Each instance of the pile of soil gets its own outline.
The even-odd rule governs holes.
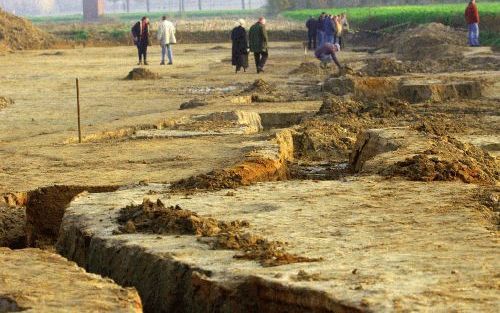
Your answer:
[[[436,137],[433,149],[425,151],[403,161],[398,162],[381,173],[387,176],[402,176],[414,181],[462,181],[466,183],[491,184],[495,184],[500,177],[499,167],[495,159],[485,151],[469,144],[463,143],[451,137]]]
[[[462,50],[466,43],[465,40],[466,37],[464,33],[439,23],[431,23],[421,25],[403,32],[393,40],[392,45],[393,50],[399,59],[404,60],[416,61],[429,59],[434,60],[438,59],[441,60],[460,61],[463,56]]]
[[[129,72],[128,76],[124,79],[129,80],[155,80],[160,78],[159,74],[153,72],[147,69],[143,68],[134,68],[133,70]]]
[[[262,79],[258,79],[243,91],[246,93],[250,93],[265,94],[263,95],[272,93],[276,91],[276,88]]]
[[[208,173],[194,176],[174,182],[171,186],[171,190],[184,190],[188,191],[193,190],[211,190],[234,189],[243,185],[242,182],[242,177],[236,173],[225,169],[223,170],[214,170]]]
[[[10,105],[14,103],[14,101],[13,100],[9,98],[3,97],[0,96],[0,110],[5,108]]]
[[[166,207],[159,199],[155,203],[146,198],[141,205],[131,205],[121,209],[119,213],[118,221],[120,225],[119,232],[124,233],[133,233],[137,232],[159,234],[177,234],[198,236],[199,241],[209,245],[213,249],[220,249],[237,250],[242,253],[234,256],[235,258],[259,261],[262,266],[275,266],[294,263],[320,261],[320,259],[312,259],[285,252],[285,244],[277,241],[270,241],[260,236],[245,232],[244,228],[249,227],[249,223],[245,221],[237,221],[225,222],[210,218],[201,217],[194,212],[175,206]]]
[[[208,105],[208,101],[196,98],[191,100],[190,100],[181,104],[180,106],[180,110],[190,109],[194,108]]]
[[[349,118],[359,117],[370,118],[390,118],[412,114],[414,113],[408,102],[400,99],[390,97],[383,99],[360,101],[355,101],[347,97],[325,97],[318,113],[319,115],[326,114],[332,114],[338,117],[342,117],[343,116]]]
[[[371,76],[397,76],[402,75],[406,73],[415,71],[420,72],[419,70],[411,66],[411,63],[397,60],[393,58],[377,58],[373,59],[367,59],[367,65],[360,71],[364,74]]]
[[[299,67],[292,70],[289,74],[294,75],[315,75],[326,74],[332,71],[330,70],[321,68],[317,63],[311,62],[302,62]]]
[[[4,11],[0,8],[0,51],[5,50],[16,50],[39,49],[49,48],[54,44],[55,40],[52,36],[33,26],[33,24],[27,20],[8,13]]]

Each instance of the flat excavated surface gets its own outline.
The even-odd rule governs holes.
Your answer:
[[[114,193],[84,195],[75,200],[65,215],[58,250],[88,268],[134,284],[134,268],[143,268],[147,265],[128,260],[126,273],[121,268],[119,259],[131,255],[136,259],[147,259],[143,255],[154,255],[173,264],[181,263],[211,281],[237,289],[237,285],[256,277],[278,286],[274,290],[286,291],[279,298],[284,303],[299,305],[313,304],[317,312],[331,312],[339,303],[351,310],[382,312],[428,312],[430,306],[436,312],[496,312],[500,304],[499,290],[500,284],[498,237],[487,210],[475,200],[476,186],[459,183],[422,183],[368,176],[348,178],[342,181],[292,181],[273,183],[264,183],[238,189],[231,194],[226,191],[196,194],[189,197],[168,194],[168,186],[154,185],[122,190]],[[178,205],[202,215],[226,221],[239,219],[250,221],[249,231],[269,239],[288,242],[287,251],[303,256],[324,259],[319,262],[299,263],[273,267],[261,267],[258,262],[234,259],[235,251],[211,250],[193,236],[133,234],[112,235],[118,226],[116,219],[119,209],[132,203],[140,204],[145,196],[155,201],[157,194],[166,205]],[[79,245],[77,232],[90,239],[90,244],[83,247]],[[173,286],[181,281],[165,279]],[[292,296],[294,289],[302,291]],[[254,304],[262,299],[255,298]]]
[[[261,112],[317,111],[320,101],[284,103],[234,104],[232,96],[221,97],[225,92],[244,89],[259,77],[286,85],[288,71],[299,64],[303,58],[301,49],[296,43],[276,44],[281,47],[275,48],[268,67],[271,74],[258,75],[251,69],[245,74],[235,75],[230,63],[220,61],[231,56],[231,49],[212,50],[213,45],[196,45],[196,52],[183,53],[184,49],[194,46],[177,45],[174,50],[175,66],[159,66],[159,47],[151,46],[149,69],[161,75],[159,80],[125,81],[125,77],[135,66],[137,50],[133,47],[93,48],[62,50],[62,55],[44,55],[48,51],[29,51],[0,56],[0,96],[12,98],[15,102],[0,111],[0,192],[25,191],[42,186],[57,184],[75,184],[96,185],[125,184],[145,180],[155,182],[168,182],[226,166],[241,158],[240,143],[249,139],[243,137],[211,136],[200,138],[178,138],[127,140],[131,138],[99,139],[99,133],[145,124],[155,124],[167,119],[178,119],[192,115],[221,111],[243,110]],[[83,137],[94,136],[97,140],[80,145],[74,144],[77,133],[75,77],[80,78]],[[179,105],[194,98],[208,98],[209,106],[179,112]]]
[[[86,273],[74,263],[68,261],[61,256],[37,249],[12,250],[0,247],[0,308],[1,312],[70,312],[123,312],[138,313],[143,311],[140,299],[135,290],[118,286],[112,281],[93,274]]]

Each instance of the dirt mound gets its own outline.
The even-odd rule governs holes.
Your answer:
[[[318,113],[319,115],[326,114],[332,114],[336,116],[344,116],[348,117],[352,115],[371,118],[385,118],[401,116],[413,113],[413,111],[408,103],[402,100],[395,98],[387,98],[383,100],[368,100],[364,102],[351,100],[350,98],[336,97],[325,97]]]
[[[459,61],[463,55],[462,50],[466,43],[464,39],[465,37],[463,33],[452,28],[439,23],[431,23],[427,24],[421,25],[405,31],[392,41],[392,47],[398,58],[402,60],[409,60],[416,61],[426,59],[442,59],[455,60]]]
[[[330,72],[330,70],[321,68],[317,63],[311,62],[304,62],[300,64],[301,65],[288,73],[294,75],[299,74],[299,75],[304,74],[315,75],[326,74]]]
[[[5,108],[10,105],[14,103],[14,101],[13,100],[9,98],[3,97],[0,96],[0,110]]]
[[[133,70],[129,72],[128,76],[124,79],[129,80],[153,80],[158,79],[160,78],[159,74],[153,72],[147,69],[143,68],[134,68]]]
[[[244,228],[249,227],[249,223],[245,221],[237,221],[225,222],[210,218],[201,217],[194,212],[176,206],[166,207],[159,199],[155,203],[146,198],[141,205],[131,205],[121,209],[118,221],[121,225],[118,232],[127,233],[143,232],[141,233],[196,235],[199,241],[209,245],[213,249],[222,249],[237,250],[243,252],[234,256],[236,258],[260,261],[261,266],[275,266],[294,263],[320,261],[320,259],[312,259],[285,252],[285,244],[277,241],[270,241],[260,236],[245,232]]]
[[[406,62],[400,61],[393,58],[377,58],[375,59],[368,59],[367,64],[361,71],[365,74],[371,76],[395,76],[402,75],[409,72],[416,71]]]
[[[32,23],[24,19],[8,13],[4,11],[0,7],[0,50],[16,50],[39,49],[48,48],[53,45],[55,40],[52,36],[33,26]]]
[[[466,183],[493,184],[499,179],[500,173],[497,161],[485,151],[469,144],[463,143],[451,137],[438,137],[434,145],[433,149],[425,151],[400,162],[394,164],[382,173],[389,176],[401,176],[406,177],[411,180],[422,181],[462,181]]]
[[[249,93],[268,94],[276,91],[276,88],[267,82],[262,79],[258,79],[243,91]]]
[[[190,100],[181,104],[180,106],[180,110],[190,109],[194,108],[208,105],[208,102],[205,100],[195,98],[195,99]]]

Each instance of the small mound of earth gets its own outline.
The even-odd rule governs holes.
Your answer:
[[[270,241],[260,236],[243,231],[243,229],[249,227],[249,223],[245,221],[232,221],[228,223],[211,218],[202,217],[191,211],[182,209],[178,206],[167,207],[158,199],[155,203],[146,198],[141,205],[131,205],[121,209],[118,218],[120,225],[118,233],[133,233],[138,232],[160,234],[178,234],[198,236],[199,241],[208,245],[213,249],[239,250],[241,254],[236,254],[234,258],[260,261],[261,266],[275,266],[294,263],[320,261],[320,259],[313,259],[292,254],[286,252],[284,243],[276,241]]]
[[[16,50],[39,49],[48,48],[54,44],[54,37],[36,27],[29,21],[6,12],[0,8],[0,51],[5,50]]]
[[[416,61],[428,59],[453,60],[460,61],[463,55],[462,50],[466,43],[464,38],[466,38],[463,32],[454,29],[439,23],[431,23],[421,25],[403,32],[396,38],[392,41],[392,47],[398,58],[402,60],[407,60]]]
[[[208,105],[208,102],[205,100],[195,98],[195,99],[190,100],[181,104],[180,106],[180,110],[190,109],[194,108]]]
[[[230,48],[228,48],[223,46],[217,45],[218,46],[211,47],[210,50],[225,50]]]
[[[383,100],[369,100],[362,102],[353,100],[348,97],[325,97],[318,113],[319,115],[326,114],[332,114],[336,116],[344,116],[355,115],[360,117],[381,118],[385,118],[396,117],[414,113],[408,102],[395,98],[389,97]]]
[[[10,105],[14,103],[14,101],[13,100],[9,98],[3,97],[0,96],[0,110],[5,108]]]
[[[377,58],[373,59],[368,59],[367,64],[361,71],[366,74],[370,76],[395,76],[402,75],[406,73],[414,71],[414,69],[406,62],[400,61],[393,58]]]
[[[159,74],[153,72],[147,69],[143,68],[134,68],[133,70],[129,72],[128,76],[124,79],[129,80],[155,80],[160,78]]]
[[[433,149],[425,151],[408,158],[404,161],[398,162],[386,169],[381,173],[390,176],[402,176],[414,181],[461,181],[465,183],[494,184],[498,181],[500,174],[498,165],[495,159],[485,151],[470,144],[464,143],[450,137],[441,137],[437,138]]]
[[[206,174],[202,174],[194,176],[174,182],[170,187],[174,190],[211,190],[234,189],[238,187],[242,186],[242,177],[236,173],[226,170],[214,170]]]
[[[258,79],[243,91],[250,93],[268,94],[273,92],[276,91],[276,88],[262,79]]]
[[[313,62],[303,62],[305,63],[301,63],[299,67],[292,70],[289,74],[294,74],[292,75],[299,74],[305,74],[314,75],[325,74],[331,71],[322,68],[317,64]]]

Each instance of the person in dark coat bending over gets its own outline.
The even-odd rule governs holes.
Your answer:
[[[144,58],[144,65],[148,65],[147,58],[147,49],[150,44],[150,25],[149,20],[145,15],[141,20],[134,25],[131,30],[134,43],[137,47],[139,60],[138,65],[143,65],[142,61]]]
[[[252,26],[249,31],[249,43],[250,49],[254,54],[255,62],[258,73],[264,72],[264,67],[268,58],[268,37],[265,25],[267,20],[263,17],[260,17],[257,23]]]
[[[239,19],[237,23],[239,24],[233,29],[231,33],[232,47],[232,65],[236,66],[236,73],[238,73],[242,67],[245,72],[248,67],[248,48],[247,35],[246,31],[244,27],[246,22],[242,19]]]
[[[314,49],[314,51],[317,47],[316,43],[318,26],[318,20],[310,16],[306,23],[306,27],[308,31],[308,49],[310,50]]]
[[[340,51],[340,45],[336,43],[335,44],[329,43],[325,43],[325,44],[316,50],[315,53],[316,58],[320,60],[321,62],[321,67],[324,68],[328,66],[331,62],[334,62],[339,69],[339,70],[342,68],[336,56],[336,53]]]

